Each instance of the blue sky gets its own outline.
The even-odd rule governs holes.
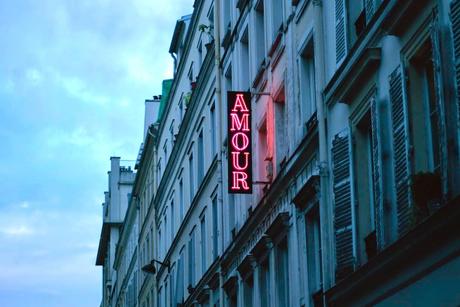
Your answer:
[[[101,295],[101,269],[94,266],[101,225],[101,205],[106,187],[110,156],[115,155],[129,160],[136,158],[139,145],[142,140],[144,100],[161,92],[161,79],[172,77],[172,60],[168,52],[169,45],[176,19],[192,11],[193,0],[158,1],[154,0],[5,0],[0,2],[0,282],[0,306],[99,306]]]

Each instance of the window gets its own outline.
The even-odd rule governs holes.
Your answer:
[[[213,243],[213,260],[217,258],[218,254],[218,219],[217,200],[217,195],[213,197],[212,202],[212,233],[213,239],[212,237]]]
[[[276,144],[275,148],[276,152],[276,161],[277,165],[281,168],[282,164],[285,159],[287,154],[288,142],[288,137],[286,121],[285,106],[285,102],[284,85],[283,85],[278,95],[274,101],[274,112],[275,136]]]
[[[288,263],[288,259],[287,240],[285,239],[277,245],[276,254],[277,265],[276,266],[276,276],[277,280],[276,284],[277,288],[277,298],[279,306],[289,306],[289,278]]]
[[[223,1],[222,10],[223,23],[222,26],[223,32],[222,37],[224,37],[227,30],[231,28],[231,5],[232,1],[230,0],[226,0],[228,1]]]
[[[159,249],[158,250],[158,258],[161,259],[162,259],[163,254],[163,250],[162,248],[163,244],[162,239],[161,226],[160,224],[160,228],[158,234]]]
[[[209,26],[211,30],[214,29],[214,7],[212,4],[207,14],[207,18],[208,20]]]
[[[177,281],[176,286],[176,303],[178,304],[183,302],[184,294],[184,286],[185,270],[184,272],[185,266],[185,258],[184,254],[185,246],[183,246],[180,251],[180,253],[178,263],[176,281]]]
[[[234,288],[230,289],[227,293],[227,306],[230,307],[237,307],[238,305],[238,290],[237,285],[234,285]]]
[[[358,38],[364,31],[382,1],[380,0],[364,0],[360,1],[350,0],[335,0],[335,25],[336,47],[336,61],[337,65],[340,65],[347,54],[351,46],[356,42]]]
[[[184,95],[183,93],[179,103],[179,112],[181,121],[183,119],[184,111],[184,100],[186,99]]]
[[[182,177],[179,182],[179,199],[180,213],[179,211],[180,217],[180,221],[181,223],[184,217],[184,195],[183,182]]]
[[[175,140],[174,131],[174,119],[171,123],[169,130],[169,137],[171,145],[171,152],[174,145]]]
[[[204,171],[204,148],[203,133],[201,130],[198,137],[198,149],[197,147],[198,153],[198,157],[197,161],[198,165],[198,183],[201,184],[202,179],[203,181]]]
[[[212,156],[213,158],[216,153],[216,128],[217,130],[216,121],[216,114],[215,105],[214,103],[211,107],[210,112],[210,116],[211,124],[210,122],[211,132],[211,150]]]
[[[260,270],[259,279],[260,295],[260,299],[261,307],[267,307],[271,306],[270,287],[269,261],[268,260],[270,259],[267,259],[261,263],[259,268]]]
[[[150,246],[148,247],[150,252],[151,258],[154,258],[155,257],[153,253],[154,253],[154,237],[153,228],[151,225],[150,230],[150,236],[151,240],[150,242]]]
[[[255,60],[254,62],[256,66],[254,70],[257,71],[265,57],[265,43],[264,18],[265,20],[264,13],[264,5],[263,0],[259,0],[255,6],[255,26],[254,24],[255,31],[255,35],[254,46],[252,47],[255,51]]]
[[[171,270],[169,277],[169,282],[170,288],[169,286],[170,291],[169,292],[170,306],[175,306],[177,299],[175,296],[175,289],[174,291],[175,283],[175,264],[173,264]]]
[[[241,70],[240,68],[241,76],[240,75],[241,88],[242,90],[246,90],[250,89],[249,74],[250,69],[249,56],[249,45],[248,26],[244,31],[240,40],[240,47],[241,45],[240,52],[241,52],[240,57],[240,64]]]
[[[157,182],[159,183],[161,180],[162,173],[161,172],[162,170],[161,165],[162,163],[161,158],[160,158],[157,165]]]
[[[258,134],[257,153],[258,157],[257,159],[258,179],[263,180],[270,179],[271,175],[270,170],[268,167],[268,163],[271,163],[271,158],[269,154],[268,134],[267,119],[265,114],[261,123],[258,128]]]
[[[198,67],[197,71],[199,72],[202,64],[203,62],[203,51],[202,53],[203,48],[202,47],[203,43],[201,39],[200,39],[197,46],[198,55],[198,59],[197,66]]]
[[[175,233],[175,225],[174,208],[174,200],[171,200],[170,207],[170,215],[171,223],[170,221],[171,227],[171,243],[174,239]]]
[[[207,268],[206,263],[207,251],[207,247],[206,240],[207,242],[206,231],[206,219],[205,212],[203,212],[200,221],[201,244],[201,262],[202,274],[204,274],[205,273]]]
[[[410,81],[410,130],[412,133],[411,138],[414,148],[414,164],[416,171],[427,171],[436,173],[440,173],[441,169],[440,149],[439,118],[436,95],[436,89],[435,70],[433,62],[433,55],[431,42],[426,42],[412,58],[408,69]]]
[[[376,230],[377,210],[379,206],[380,194],[380,174],[381,172],[379,168],[380,162],[378,146],[378,140],[377,127],[375,122],[376,118],[376,114],[370,112],[375,112],[375,99],[370,100],[371,110],[364,115],[356,126],[354,133],[353,152],[354,189],[358,204],[356,208],[358,216],[357,231],[358,240],[361,242],[358,258],[361,262],[373,256],[377,251],[377,234]]]
[[[274,40],[278,34],[279,31],[282,26],[283,20],[283,1],[277,0],[271,0],[272,30],[272,39]]]
[[[167,222],[167,216],[168,208],[165,209],[164,218],[164,257],[166,254],[166,250],[167,252],[169,244],[168,239],[171,237],[168,234],[169,230]]]
[[[193,287],[195,282],[195,272],[196,267],[195,258],[195,228],[193,228],[192,232],[191,230],[188,246],[188,275],[189,279],[188,280],[188,284]]]
[[[305,217],[306,224],[307,256],[308,279],[310,299],[317,292],[321,290],[322,284],[322,274],[321,251],[320,221],[319,210],[318,205],[317,205],[307,213]]]
[[[165,140],[163,147],[163,151],[165,164],[166,165],[168,158],[168,148],[167,146],[168,140]]]
[[[160,287],[158,291],[157,298],[157,306],[161,306],[162,304],[161,305],[162,300],[162,296],[163,290],[162,292],[162,287]]]
[[[302,51],[299,58],[299,68],[300,86],[299,86],[301,93],[300,105],[300,109],[299,116],[302,124],[305,125],[314,113],[316,110],[316,101],[315,72],[314,49],[313,43],[313,39],[310,39],[305,46]],[[304,129],[308,128],[304,126]]]
[[[165,283],[164,290],[165,288],[164,295],[164,306],[168,306],[168,297],[169,293],[168,288],[168,283],[166,280]]]
[[[190,89],[193,90],[192,85],[193,80],[194,82],[194,72],[193,68],[194,64],[192,60],[192,64],[191,62],[190,67],[187,75],[190,83]]]
[[[244,294],[244,306],[253,306],[253,289],[254,287],[253,276],[251,273],[251,275],[247,277],[244,281],[243,285],[244,287],[243,292],[244,290],[243,296]]]
[[[193,199],[195,190],[194,181],[195,179],[194,168],[193,153],[190,153],[189,156],[189,181],[190,187],[189,185],[190,199],[190,206]]]
[[[233,194],[228,194],[228,221],[229,241],[233,241],[233,236],[236,235],[235,214],[236,207],[235,199],[235,195]]]
[[[146,242],[146,246],[143,246],[147,248],[146,257],[145,261],[143,262],[146,263],[149,261],[150,261],[151,257],[149,248],[150,244],[149,234],[147,234]]]

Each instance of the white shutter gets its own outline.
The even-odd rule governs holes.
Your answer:
[[[439,156],[439,165],[434,165],[435,171],[439,171],[442,179],[445,180],[447,176],[447,161],[448,159],[446,150],[447,148],[447,141],[445,116],[442,95],[443,86],[441,72],[441,60],[439,40],[440,40],[438,23],[436,18],[431,28],[432,57],[435,95],[435,111],[429,108],[430,118],[432,129],[436,129],[436,133],[439,139],[438,138],[439,146],[432,146],[433,150],[438,150],[439,152],[433,154],[433,156]],[[437,170],[438,166],[440,170]]]
[[[336,45],[336,62],[339,66],[347,54],[346,25],[346,5],[345,0],[335,0],[335,23]]]
[[[460,113],[460,53],[460,0],[453,0],[450,5],[452,27],[453,39],[454,49],[455,63],[456,75],[457,97],[458,109]]]
[[[366,0],[364,1],[365,9],[366,25],[368,24],[375,12],[375,5],[374,0]]]
[[[370,103],[371,105],[371,132],[372,162],[373,197],[375,214],[374,218],[375,222],[375,227],[377,239],[377,246],[380,250],[384,245],[383,218],[383,198],[382,175],[381,159],[380,130],[380,126],[376,99],[372,98]]]
[[[175,280],[175,284],[174,299],[172,298],[175,304],[179,304],[182,303],[184,284],[183,286],[184,272],[183,274],[184,266],[184,260],[182,250],[179,257],[179,258],[177,262],[177,267],[175,273],[176,273]]]
[[[353,211],[351,173],[351,152],[350,139],[348,133],[339,133],[334,138],[332,146],[333,172],[334,213],[334,226],[335,238],[336,260],[336,279],[340,280],[348,274],[352,272],[354,268],[354,258]]]
[[[399,65],[391,74],[389,78],[392,127],[393,145],[393,167],[394,175],[395,197],[397,210],[398,232],[401,235],[408,231],[411,221],[410,195],[408,182],[410,173],[409,166],[408,114],[407,109],[405,86],[405,81],[403,77],[402,69]]]

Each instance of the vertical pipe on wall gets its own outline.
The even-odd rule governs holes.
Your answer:
[[[216,90],[215,94],[217,99],[218,113],[221,121],[223,117],[223,113],[221,87],[220,51],[220,0],[214,0],[214,39],[216,86]],[[222,164],[224,153],[223,145],[222,124],[218,123],[218,149],[219,147],[218,156],[218,184],[220,190],[218,200],[221,205],[220,234],[222,251],[224,246],[223,233],[223,181],[222,179],[223,175]],[[223,280],[222,271],[219,274],[219,305],[223,307],[224,305]]]
[[[333,246],[333,242],[332,238],[333,228],[332,219],[333,215],[332,208],[329,203],[329,176],[328,165],[327,142],[325,115],[323,107],[323,99],[322,90],[325,85],[324,33],[323,26],[323,13],[322,6],[323,4],[321,0],[313,0],[314,12],[314,45],[316,49],[314,53],[316,57],[315,63],[316,79],[317,77],[316,88],[316,101],[319,141],[320,187],[320,210],[321,222],[323,225],[321,233],[321,238],[323,249],[322,257],[323,269],[323,286],[325,290],[330,287],[332,283],[334,267],[333,266],[334,260],[332,256]]]

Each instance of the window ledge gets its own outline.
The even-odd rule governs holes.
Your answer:
[[[337,73],[324,90],[325,100],[327,105],[337,101],[344,102],[350,102],[348,100],[356,93],[356,89],[362,86],[362,81],[368,79],[371,74],[377,69],[381,59],[381,48],[366,48],[362,53],[353,60],[348,62],[345,67]]]
[[[373,305],[419,279],[455,257],[458,257],[460,250],[460,225],[458,221],[460,217],[460,196],[458,196],[436,212],[428,219],[418,225],[405,235],[376,255],[350,275],[339,282],[326,292],[327,306],[340,306],[344,304]],[[394,282],[400,280],[399,285]],[[429,260],[422,263],[424,259]]]

